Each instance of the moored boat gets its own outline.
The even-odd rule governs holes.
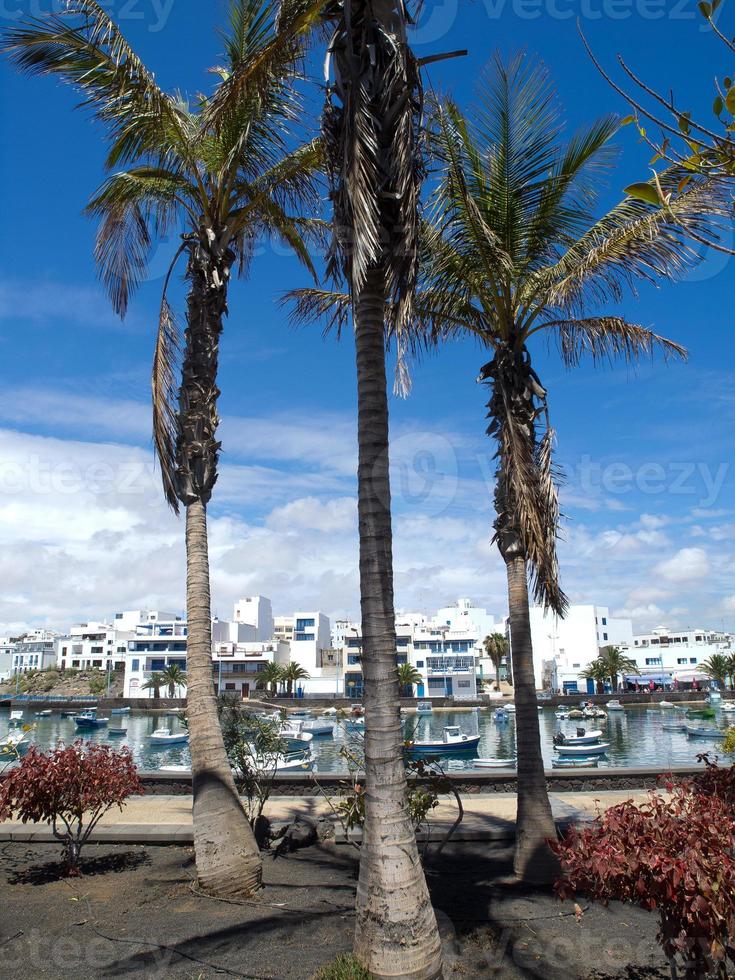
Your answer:
[[[307,719],[302,726],[302,732],[305,734],[310,734],[314,737],[331,737],[334,732],[334,723],[325,719]]]
[[[128,706],[124,707],[116,708],[111,709],[111,715],[122,715],[131,713],[131,708]]]
[[[675,707],[674,703],[666,700],[659,701],[659,707],[663,709],[667,709]]]
[[[95,710],[91,710],[81,712],[73,717],[77,727],[81,729],[91,729],[104,727],[109,724],[109,718],[105,717],[98,717]]]
[[[597,768],[599,764],[599,757],[582,757],[578,758],[564,758],[552,759],[552,768],[557,769]]]
[[[729,701],[721,703],[721,711],[726,714],[731,713],[735,713],[735,701]]]
[[[686,732],[686,725],[682,722],[662,722],[662,728],[664,731],[677,732]]]
[[[612,699],[604,705],[608,711],[623,711],[625,710],[623,705],[619,699]]]
[[[510,714],[503,708],[496,708],[493,714],[493,720],[497,723],[504,723],[508,722],[510,718]]]
[[[685,725],[686,735],[691,738],[700,738],[717,739],[726,737],[727,732],[711,726],[699,726]]]
[[[515,769],[518,761],[514,758],[478,758],[471,761],[471,767],[499,769]]]
[[[581,728],[577,728],[577,735],[568,735],[562,732],[557,732],[553,737],[553,742],[555,746],[591,745],[599,742],[603,734],[602,730],[593,730],[588,732]]]
[[[610,743],[596,743],[598,744],[572,745],[554,745],[555,751],[561,756],[592,756],[605,755],[610,747]]]
[[[21,710],[11,710],[9,720],[9,726],[13,728],[22,726],[23,722],[24,712]]]
[[[107,731],[108,737],[123,737],[127,735],[127,728],[123,727],[108,727]]]
[[[433,706],[431,701],[418,701],[416,708],[417,713],[424,714],[428,714],[433,712]]]
[[[443,728],[442,739],[418,740],[410,742],[407,747],[408,751],[414,755],[451,754],[470,752],[476,751],[481,735],[469,735],[462,732],[459,726],[447,726]]]
[[[162,727],[157,729],[148,736],[148,740],[151,744],[164,746],[182,744],[187,743],[189,738],[189,731],[183,730],[172,732],[168,727]]]
[[[41,718],[48,717],[52,715],[52,709],[45,709],[34,713],[35,717]]]

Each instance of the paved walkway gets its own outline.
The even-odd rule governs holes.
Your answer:
[[[91,839],[105,843],[192,843],[191,795],[150,795],[131,799],[121,812],[115,809],[104,816]],[[501,840],[513,838],[516,809],[516,794],[493,794],[489,795],[463,797],[464,818],[455,835],[455,840]],[[577,822],[590,820],[600,811],[625,800],[644,800],[648,794],[643,791],[560,792],[550,794],[555,818],[560,822]],[[334,822],[337,840],[345,838],[341,828],[326,800],[318,797],[273,797],[267,805],[266,814],[272,821],[285,821],[301,816],[311,819],[327,818]],[[46,842],[54,839],[49,827],[42,824],[11,822],[0,823],[0,841]],[[431,839],[438,837],[456,820],[457,808],[453,798],[442,798],[438,807],[431,813]]]

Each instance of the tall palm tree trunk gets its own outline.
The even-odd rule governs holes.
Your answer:
[[[219,444],[215,439],[217,424],[217,377],[219,338],[226,309],[227,289],[232,253],[214,251],[206,234],[200,242],[192,243],[187,273],[189,280],[186,338],[179,403],[175,483],[177,495],[186,505],[187,602],[188,637],[187,650],[188,693],[187,703],[193,783],[193,824],[197,874],[201,888],[220,897],[240,897],[252,894],[261,883],[261,861],[258,847],[238,795],[230,769],[218,717],[212,669],[211,607],[206,508],[217,474]]]
[[[547,790],[541,747],[530,622],[526,561],[522,556],[516,555],[506,559],[516,715],[517,751],[517,806],[514,872],[528,882],[545,883],[552,879],[558,869],[557,862],[545,841],[557,837]]]
[[[441,976],[441,949],[435,916],[431,905],[408,808],[400,714],[393,586],[389,466],[388,417],[384,338],[384,290],[382,269],[372,269],[354,305],[358,392],[358,492],[365,727],[365,819],[357,896],[355,953],[374,977],[426,980]]]
[[[187,591],[188,642],[187,647],[188,702],[187,706],[193,781],[193,822],[197,875],[201,889],[221,897],[240,897],[250,895],[259,888],[261,879],[261,860],[249,822],[240,801],[226,754],[219,722],[212,673],[210,592],[206,508],[200,499],[189,504],[186,509]]]

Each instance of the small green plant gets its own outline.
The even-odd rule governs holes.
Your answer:
[[[723,742],[722,748],[724,753],[730,755],[735,755],[735,726],[728,730],[727,734]]]
[[[106,685],[106,680],[104,676],[100,675],[94,675],[89,678],[89,690],[92,695],[100,695],[105,691]]]
[[[352,954],[342,954],[329,964],[321,969],[314,975],[313,980],[371,980],[371,975]]]

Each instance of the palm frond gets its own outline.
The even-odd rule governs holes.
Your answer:
[[[323,330],[325,334],[335,329],[338,337],[349,321],[351,306],[351,299],[348,293],[312,288],[299,288],[285,292],[279,299],[280,304],[289,307],[289,317],[295,324],[305,324],[313,322],[324,322]]]
[[[701,257],[690,243],[692,234],[717,236],[717,225],[732,216],[731,192],[723,181],[692,181],[682,193],[675,193],[682,172],[672,170],[661,177],[664,189],[674,187],[674,196],[665,207],[660,207],[632,198],[625,199],[591,227],[555,264],[529,279],[527,294],[535,295],[534,303],[572,311],[578,310],[586,302],[619,301],[626,287],[634,293],[636,279],[657,284],[660,280],[681,278]]]
[[[0,48],[23,73],[56,75],[80,91],[83,97],[82,106],[90,108],[96,117],[107,126],[112,143],[108,164],[135,159],[146,153],[166,159],[169,154],[180,152],[182,139],[174,101],[159,88],[152,75],[130,46],[116,24],[96,0],[68,0],[62,12],[41,18],[30,17],[5,31]]]
[[[590,356],[594,362],[622,359],[630,364],[644,356],[653,356],[658,349],[666,359],[673,357],[686,360],[687,352],[684,347],[637,324],[633,324],[618,316],[596,316],[596,317],[547,321],[537,329],[550,330],[557,343],[562,360],[569,367],[577,366],[583,357]]]
[[[180,432],[178,418],[178,379],[181,373],[182,339],[180,327],[167,298],[167,287],[174,266],[185,246],[183,244],[177,252],[166,276],[162,293],[151,380],[153,417],[153,436],[156,455],[159,462],[165,498],[175,513],[179,514],[179,501],[176,489],[177,455],[177,442]]]

